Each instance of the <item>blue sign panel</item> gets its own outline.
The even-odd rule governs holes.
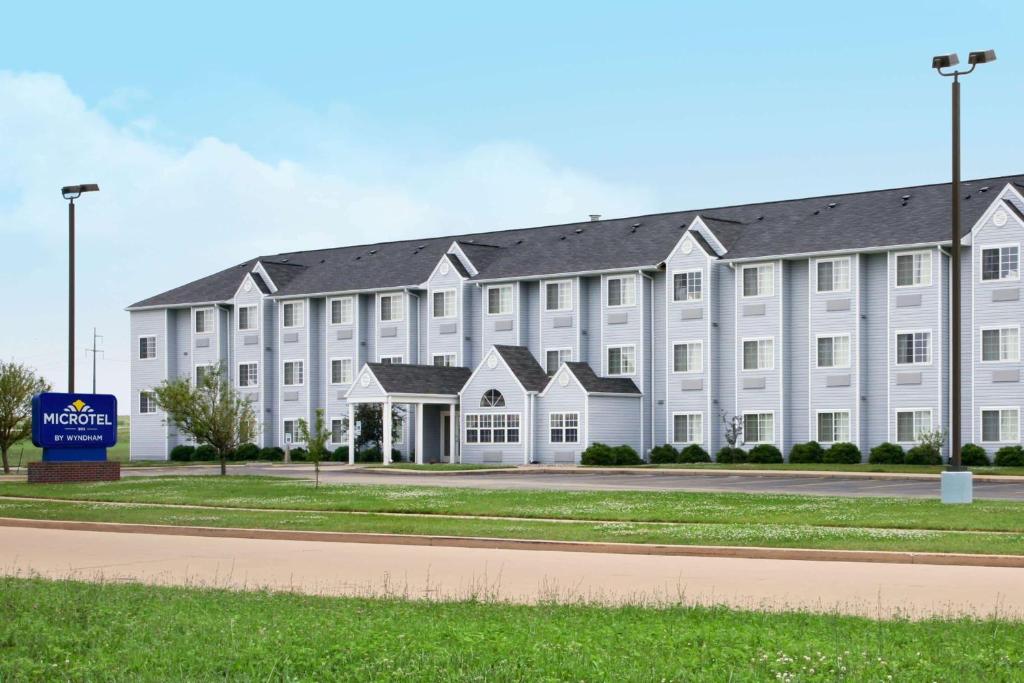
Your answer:
[[[117,444],[117,403],[115,395],[102,394],[40,393],[33,398],[32,440],[35,445],[43,448],[43,460],[106,460],[106,448]]]

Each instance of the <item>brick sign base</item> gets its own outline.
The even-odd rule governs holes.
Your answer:
[[[28,463],[28,483],[65,483],[107,481],[119,481],[120,475],[121,463],[116,461],[41,461]]]

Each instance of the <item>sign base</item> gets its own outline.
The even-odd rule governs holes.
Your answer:
[[[116,481],[120,480],[121,463],[116,461],[102,460],[45,461],[28,463],[28,483],[69,483],[107,481]]]
[[[973,500],[972,475],[971,471],[943,471],[940,476],[941,502],[947,504],[970,504]]]
[[[91,461],[106,461],[107,457],[107,448],[42,448],[42,460],[48,462]]]

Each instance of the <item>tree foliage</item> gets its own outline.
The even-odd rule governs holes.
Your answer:
[[[325,411],[321,409],[316,409],[314,425],[312,431],[305,418],[298,421],[299,439],[306,443],[308,451],[308,459],[314,463],[315,475],[315,487],[318,488],[319,478],[320,462],[331,454],[326,446],[331,436],[331,432],[325,425]]]
[[[31,437],[31,403],[33,395],[50,390],[50,385],[31,368],[22,364],[0,360],[0,452],[5,475],[10,472],[8,451],[17,443]]]
[[[355,435],[355,444],[358,451],[367,446],[375,446],[383,450],[383,421],[382,416],[383,412],[381,404],[365,403],[356,405],[354,413],[355,421],[361,427]],[[400,437],[402,426],[406,411],[393,404],[392,409],[392,444]]]

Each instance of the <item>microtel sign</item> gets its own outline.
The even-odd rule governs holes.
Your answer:
[[[117,440],[117,401],[114,395],[96,394],[41,393],[33,398],[32,440],[35,445],[47,449],[104,449],[115,445]]]

